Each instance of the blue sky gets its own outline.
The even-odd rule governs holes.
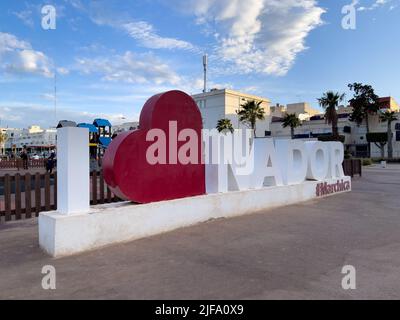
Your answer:
[[[96,117],[109,117],[114,123],[137,120],[144,103],[151,95],[171,89],[180,89],[192,94],[202,92],[202,55],[207,52],[210,56],[209,87],[230,88],[267,97],[274,103],[288,103],[306,101],[317,107],[316,99],[329,89],[347,93],[347,84],[354,81],[372,84],[380,96],[392,95],[400,101],[400,88],[399,84],[400,66],[399,60],[400,0],[245,0],[108,0],[88,1],[84,0],[16,1],[2,0],[0,6],[0,126],[19,127],[37,124],[47,127],[54,125],[57,120],[91,121]],[[53,5],[57,10],[56,30],[43,30],[41,8],[48,4]],[[342,29],[342,7],[352,3],[356,11],[356,30]],[[54,110],[54,76],[57,72],[57,114]]]

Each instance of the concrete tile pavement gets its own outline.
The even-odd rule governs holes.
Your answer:
[[[105,248],[81,255],[53,260],[42,253],[38,246],[36,221],[8,224],[0,227],[0,299],[223,299],[400,299],[400,166],[393,165],[385,169],[367,168],[362,178],[355,178],[353,184],[354,192],[232,219],[222,219],[146,239]],[[47,292],[41,288],[41,267],[53,264],[57,271],[57,290]],[[342,277],[341,268],[349,263],[357,269],[357,289],[353,291],[344,291],[341,286]]]

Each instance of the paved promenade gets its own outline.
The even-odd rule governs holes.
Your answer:
[[[85,299],[307,299],[400,299],[400,166],[391,166],[385,170],[374,166],[365,170],[363,178],[354,178],[353,192],[319,200],[227,220],[223,219],[126,244],[118,245],[76,256],[54,260],[46,256],[39,248],[36,221],[0,225],[0,299],[7,299]],[[57,290],[47,292],[41,288],[41,268],[45,265],[54,265],[57,271]],[[353,265],[357,272],[357,290],[346,291],[341,288],[342,277],[341,270],[344,265]]]

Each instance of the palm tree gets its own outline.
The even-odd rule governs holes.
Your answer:
[[[234,129],[230,119],[224,118],[225,119],[221,119],[218,121],[216,129],[220,132],[228,132],[228,131],[232,133],[234,132]]]
[[[388,158],[391,159],[393,158],[393,143],[392,145],[393,134],[391,128],[391,123],[399,119],[397,117],[395,114],[395,112],[387,111],[386,112],[380,115],[380,120],[383,122],[387,122],[388,124],[387,129],[388,149]]]
[[[241,105],[242,109],[238,111],[237,112],[237,113],[239,117],[239,121],[243,123],[249,127],[254,131],[254,137],[256,137],[256,121],[259,120],[264,120],[265,118],[265,110],[261,107],[262,101],[258,102],[254,101],[247,101],[245,104]]]
[[[294,139],[294,129],[302,125],[302,124],[300,120],[297,116],[296,114],[286,114],[283,119],[282,128],[290,127],[291,131],[291,138]]]
[[[325,118],[327,123],[332,125],[332,135],[337,138],[339,136],[338,129],[338,123],[337,106],[338,108],[340,102],[344,100],[345,94],[341,94],[337,92],[336,93],[332,91],[327,91],[329,92],[324,93],[322,97],[318,99],[319,105],[325,109]]]

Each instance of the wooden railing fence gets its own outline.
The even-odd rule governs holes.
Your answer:
[[[23,175],[18,173],[14,175],[7,174],[0,177],[0,223],[15,220],[28,219],[38,216],[40,212],[56,210],[57,206],[57,173],[33,174],[27,173]],[[90,183],[91,203],[93,205],[122,201],[116,197],[106,185],[102,172],[94,172],[91,173]]]
[[[43,174],[39,173],[33,174],[27,173],[22,175],[18,173],[13,175],[7,174],[0,177],[0,223],[16,220],[27,219],[38,216],[40,212],[55,210],[57,209],[57,173],[47,173]],[[106,184],[102,172],[92,171],[90,181],[91,205],[117,202],[121,200],[113,194]],[[355,175],[362,175],[362,165],[361,160],[356,160],[352,159],[344,161],[343,166],[345,174],[352,177]]]

